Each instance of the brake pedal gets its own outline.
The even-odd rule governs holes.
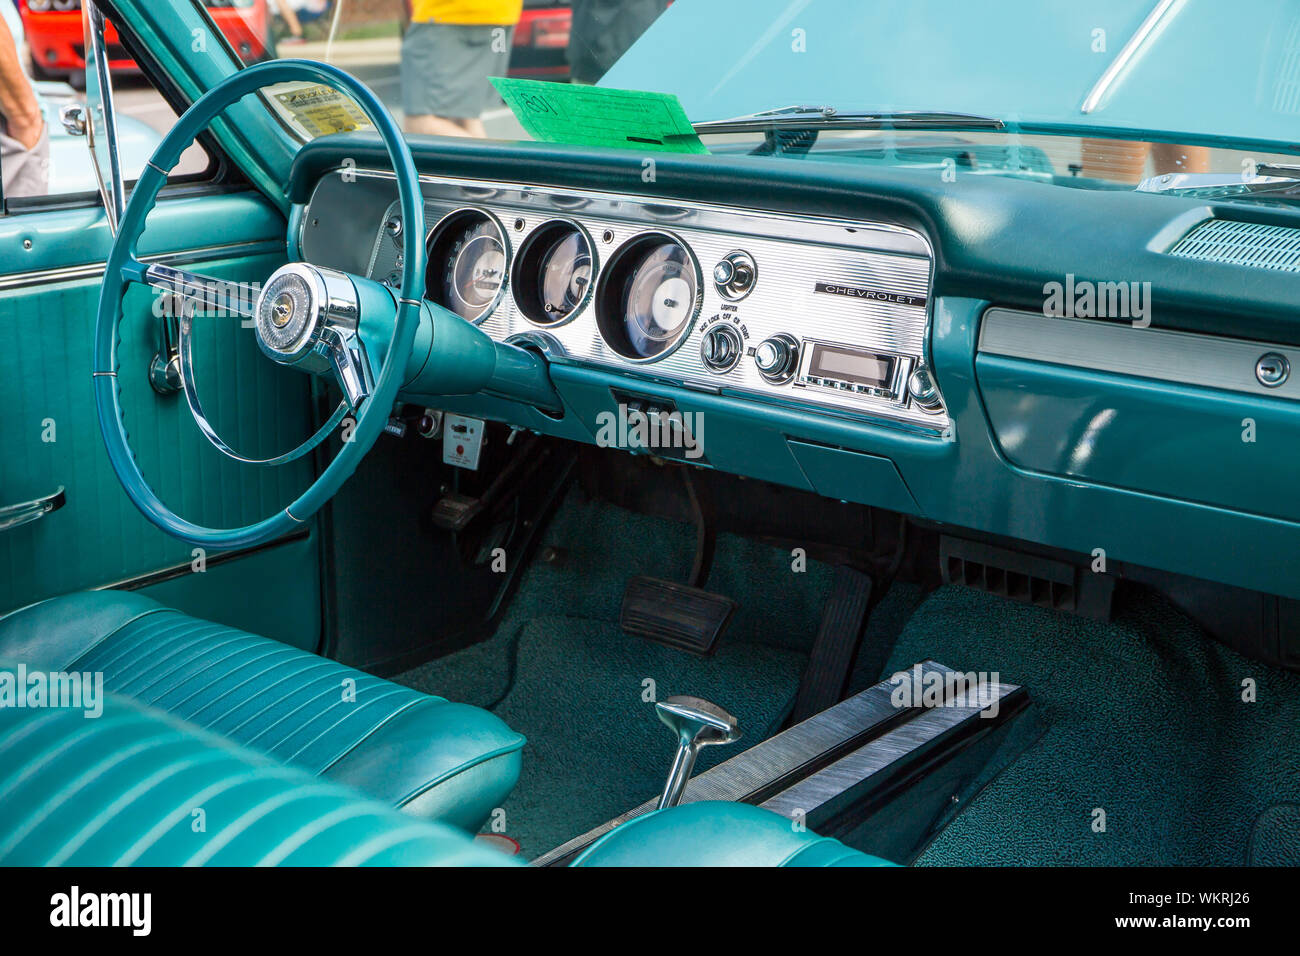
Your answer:
[[[643,576],[635,576],[629,580],[624,593],[619,624],[625,632],[679,650],[704,656],[712,654],[723,631],[739,605],[730,598],[690,586]]]

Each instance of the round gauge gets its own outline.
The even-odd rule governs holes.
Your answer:
[[[467,209],[451,213],[438,223],[429,237],[426,294],[428,298],[472,322],[481,321],[496,303],[505,287],[507,252],[504,235],[494,219],[479,210]]]
[[[555,219],[538,227],[522,244],[515,262],[512,283],[516,301],[522,313],[531,321],[540,325],[557,325],[571,318],[585,302],[591,288],[594,265],[591,244],[586,235],[575,223]]]
[[[698,266],[690,251],[679,241],[663,233],[647,233],[630,240],[612,256],[600,279],[596,295],[597,324],[607,345],[618,354],[633,361],[663,357],[685,338],[699,309],[701,281]]]

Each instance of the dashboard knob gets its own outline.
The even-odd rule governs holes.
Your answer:
[[[797,364],[798,344],[790,335],[779,334],[761,342],[756,348],[754,354],[755,363],[760,373],[767,381],[778,384],[788,381],[793,375]]]
[[[729,253],[714,266],[713,277],[715,286],[722,297],[731,301],[736,301],[745,297],[752,291],[756,283],[757,271],[756,263],[751,255],[741,250],[736,250]]]
[[[942,410],[943,404],[937,385],[930,371],[924,367],[920,367],[908,378],[908,390],[915,404],[924,411],[931,413],[935,413]]]
[[[706,368],[715,373],[722,373],[730,370],[737,364],[743,350],[743,343],[739,332],[730,323],[720,322],[710,327],[704,334],[701,344],[701,358]]]

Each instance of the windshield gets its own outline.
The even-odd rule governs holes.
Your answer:
[[[953,0],[290,0],[206,0],[212,21],[246,63],[274,56],[306,57],[339,65],[370,85],[409,133],[526,139],[536,126],[520,122],[505,102],[520,105],[498,78],[533,81],[582,95],[586,86],[667,94],[680,102],[685,133],[698,123],[703,152],[762,154],[776,161],[819,161],[928,168],[944,173],[1010,176],[1063,186],[1199,194],[1295,203],[1300,122],[1300,5],[1292,0],[1255,0],[1244,22],[1241,7],[1218,0],[1090,0],[1086,3],[1001,0],[995,4]],[[366,124],[350,101],[305,83],[268,90],[267,101],[291,130],[303,140]],[[753,116],[790,107],[805,107],[793,116]],[[721,133],[707,124],[736,119]]]

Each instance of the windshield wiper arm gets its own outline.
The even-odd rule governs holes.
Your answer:
[[[1300,193],[1300,166],[1272,164],[1260,164],[1254,176],[1244,177],[1239,173],[1210,173],[1206,174],[1168,173],[1145,179],[1137,185],[1134,191],[1207,198],[1242,196],[1281,197]]]
[[[964,113],[939,111],[841,111],[831,106],[805,106],[786,107],[722,120],[705,121],[692,124],[697,133],[738,133],[773,130],[818,131],[832,129],[855,130],[895,129],[918,130],[951,130],[955,129],[1002,130],[1006,124],[996,118]]]

